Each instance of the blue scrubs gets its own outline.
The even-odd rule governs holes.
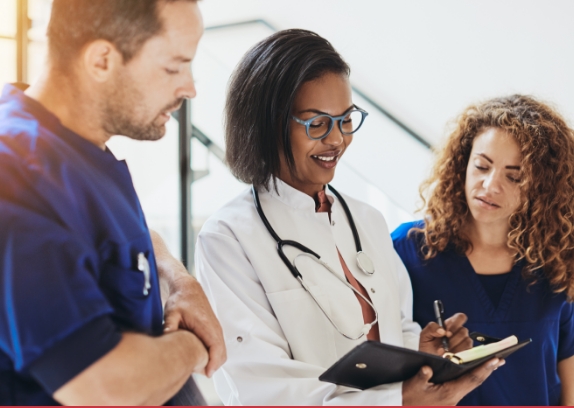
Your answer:
[[[126,164],[66,128],[40,104],[8,84],[0,99],[0,405],[57,405],[50,395],[117,345],[124,330],[154,335],[162,334],[162,308],[155,260],[148,228]],[[145,276],[137,265],[142,253],[148,260],[151,272],[149,294],[144,294]]]
[[[507,364],[496,371],[478,388],[462,399],[459,405],[559,405],[561,385],[557,372],[557,362],[574,355],[574,332],[573,305],[567,302],[564,294],[554,294],[547,282],[542,279],[532,286],[520,276],[522,264],[516,265],[508,275],[503,292],[498,296],[486,290],[465,255],[448,248],[429,261],[421,261],[420,252],[422,234],[409,237],[408,232],[412,227],[424,225],[420,222],[402,224],[392,234],[395,248],[407,268],[412,282],[414,301],[413,308],[414,320],[423,326],[434,320],[433,301],[439,299],[443,301],[447,317],[459,311],[468,315],[467,327],[471,332],[476,331],[499,338],[515,335],[521,340],[531,338],[532,343],[508,357]],[[498,307],[494,306],[491,297],[498,300]]]

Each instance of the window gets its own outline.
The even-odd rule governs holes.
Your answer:
[[[0,61],[3,61],[0,65],[0,83],[13,82],[17,80],[17,0],[2,0],[0,3]]]

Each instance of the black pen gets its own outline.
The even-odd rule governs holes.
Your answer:
[[[433,305],[434,307],[434,311],[435,315],[438,325],[446,331],[446,328],[444,322],[444,308],[441,300],[435,300]],[[448,340],[446,336],[446,334],[442,339],[443,349],[444,347],[445,352],[449,351]]]

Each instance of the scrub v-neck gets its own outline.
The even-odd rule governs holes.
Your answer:
[[[497,320],[502,320],[506,315],[510,307],[521,277],[522,262],[516,263],[508,273],[509,275],[497,307],[495,307],[491,299],[466,255],[460,255],[464,260],[462,263],[464,272],[468,277],[479,301],[490,317]]]

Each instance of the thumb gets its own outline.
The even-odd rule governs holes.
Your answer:
[[[179,313],[172,313],[174,312],[166,314],[164,322],[164,333],[167,332],[172,332],[178,330],[179,328],[180,321],[181,321]]]
[[[432,377],[433,375],[433,371],[430,367],[426,366],[423,366],[419,371],[417,374],[417,379],[421,381],[421,382],[428,383]]]

